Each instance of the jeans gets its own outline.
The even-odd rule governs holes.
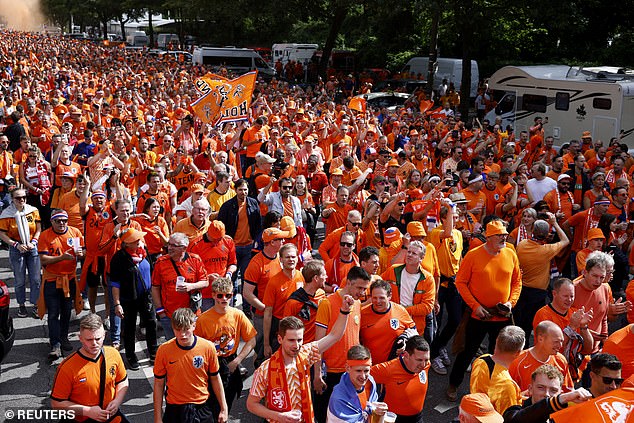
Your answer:
[[[137,300],[121,301],[122,308],[124,313],[124,343],[126,356],[129,361],[131,357],[135,357],[135,351],[136,327],[137,313],[141,321],[145,323],[146,333],[146,343],[149,355],[154,355],[158,349],[157,340],[155,314],[154,308],[151,301],[147,296],[141,295]]]
[[[69,283],[70,295],[66,298],[62,289],[57,289],[55,281],[45,282],[43,287],[44,291],[44,297],[47,309],[48,317],[49,338],[51,347],[59,345],[62,339],[68,339],[69,323],[75,297],[76,289],[75,280],[71,279]]]
[[[110,326],[110,339],[112,344],[120,344],[121,326],[121,318],[117,316],[115,312],[114,301],[112,293],[112,288],[110,283],[108,282],[107,293],[109,300],[109,304],[110,308],[109,312]]]
[[[545,290],[523,286],[517,303],[513,309],[513,314],[516,325],[523,329],[525,333],[525,348],[528,348],[529,344],[529,340],[533,326],[533,319],[537,311],[547,304],[548,296],[548,292]]]
[[[244,282],[244,275],[252,256],[253,243],[243,246],[236,246],[236,250],[237,266],[241,276],[243,286]],[[242,308],[248,318],[252,316],[251,306],[244,297],[242,299]],[[237,275],[234,275],[234,295],[232,298],[232,305],[236,304],[235,303],[235,295],[238,291],[237,280]]]
[[[256,331],[256,344],[254,349],[255,355],[255,360],[254,367],[257,368],[265,360],[264,353],[264,339],[263,320],[263,316],[255,314],[253,316],[253,325]]]
[[[326,423],[327,419],[327,413],[329,401],[332,394],[333,389],[341,380],[343,373],[337,373],[327,372],[323,379],[327,386],[325,390],[322,394],[318,394],[314,393],[313,399],[314,409],[315,421],[319,423]]]
[[[445,348],[454,334],[461,320],[463,312],[463,302],[457,290],[453,281],[448,281],[448,287],[440,286],[438,294],[438,301],[440,305],[440,312],[437,318],[439,322],[442,321],[442,317],[443,311],[446,311],[448,316],[446,324],[439,332],[431,344],[430,349],[430,353],[431,359],[438,357],[440,349]]]
[[[29,300],[32,305],[36,305],[39,297],[41,278],[41,268],[39,255],[36,248],[32,250],[22,253],[12,246],[9,246],[9,255],[12,269],[14,274],[16,299],[19,305],[24,305],[26,301],[26,273],[28,268],[30,284],[30,296]]]
[[[159,321],[164,331],[164,335],[167,341],[174,338],[175,336],[171,323],[171,319],[167,316],[159,317]]]

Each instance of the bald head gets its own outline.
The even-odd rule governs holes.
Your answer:
[[[548,356],[555,355],[562,349],[564,338],[563,332],[560,327],[551,321],[542,321],[535,327],[535,340],[534,351],[538,359],[544,360],[548,358]]]

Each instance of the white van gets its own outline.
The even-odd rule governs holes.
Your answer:
[[[142,31],[135,31],[126,37],[126,42],[129,46],[138,47],[149,46],[149,37]]]
[[[493,123],[497,116],[501,116],[503,128],[510,124],[516,133],[527,130],[534,124],[535,117],[548,117],[548,124],[544,125],[545,136],[553,136],[557,145],[579,138],[584,131],[590,131],[594,139],[601,139],[606,146],[610,138],[619,136],[630,148],[634,148],[634,74],[624,69],[604,66],[592,68],[574,67],[563,65],[542,65],[538,66],[507,66],[495,72],[489,79],[489,88],[498,92],[502,96],[496,107],[484,117]]]
[[[436,67],[434,75],[433,90],[438,91],[444,78],[449,83],[453,82],[457,91],[460,91],[462,79],[462,59],[450,58],[437,58]],[[414,57],[408,61],[402,71],[403,74],[411,75],[412,74],[416,75],[420,74],[426,79],[428,72],[429,57]],[[479,69],[476,60],[471,60],[471,78],[470,97],[476,97],[479,83]]]
[[[272,44],[272,55],[273,65],[279,61],[284,65],[290,61],[298,62],[307,65],[311,60],[319,45],[315,44],[284,43],[282,44]]]
[[[180,44],[180,40],[177,34],[170,33],[164,34],[166,33],[162,33],[157,35],[157,47],[160,49],[167,49],[171,42],[173,48],[178,48]]]
[[[229,47],[222,48],[208,47],[198,47],[194,49],[192,59],[194,65],[206,65],[216,70],[223,67],[230,71],[238,74],[242,74],[254,70],[258,70],[258,75],[265,79],[269,79],[275,76],[275,70],[265,62],[259,54],[252,49]]]

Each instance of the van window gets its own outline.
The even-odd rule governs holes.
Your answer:
[[[569,93],[562,92],[558,92],[556,93],[555,102],[555,106],[556,110],[568,111],[569,109],[570,95]]]
[[[523,105],[522,109],[528,111],[543,113],[547,112],[547,98],[546,96],[527,94],[523,94]]]
[[[207,56],[203,55],[203,64],[208,65],[217,66],[238,67],[247,68],[251,68],[252,64],[252,57],[238,57],[216,56]]]
[[[258,68],[268,68],[268,66],[264,60],[260,58],[255,58],[255,67]]]
[[[597,109],[606,110],[610,110],[611,108],[611,99],[607,98],[594,98],[593,101],[593,108]]]
[[[496,107],[495,111],[497,115],[502,115],[513,111],[515,107],[515,94],[507,93],[500,101]]]

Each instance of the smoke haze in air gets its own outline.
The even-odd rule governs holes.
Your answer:
[[[7,23],[8,28],[17,30],[30,31],[36,31],[40,29],[44,21],[40,6],[40,0],[0,0],[0,14]]]

